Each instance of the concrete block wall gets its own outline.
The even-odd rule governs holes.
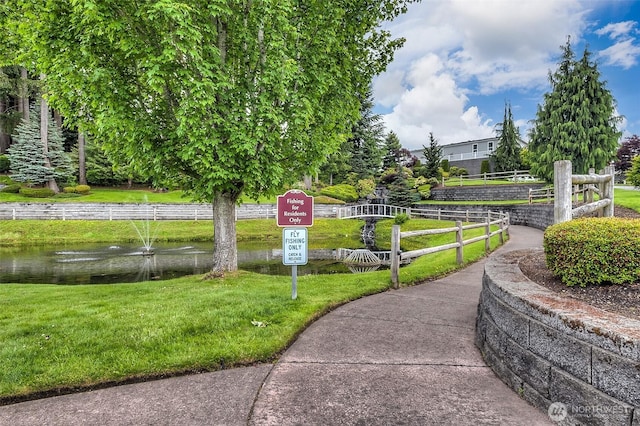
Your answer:
[[[564,297],[533,283],[524,276],[517,265],[517,259],[527,253],[507,252],[494,255],[486,263],[476,325],[476,344],[481,351],[486,362],[503,381],[530,403],[545,411],[553,404],[557,408],[559,403],[564,404],[567,416],[560,424],[617,425],[640,425],[640,321],[605,312],[582,302]]]
[[[536,189],[543,188],[545,184],[515,184],[511,185],[498,185],[476,186],[461,186],[459,187],[453,186],[442,188],[432,188],[430,199],[436,201],[491,201],[514,200],[528,200],[529,196],[529,189]]]

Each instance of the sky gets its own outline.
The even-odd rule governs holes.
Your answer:
[[[591,52],[603,79],[615,99],[617,112],[624,119],[619,126],[624,138],[634,134],[640,135],[640,0],[424,0],[409,6],[408,12],[384,27],[395,37],[404,37],[406,41],[384,73],[373,81],[374,112],[381,114],[386,130],[397,134],[403,147],[414,150],[428,144],[431,131],[440,145],[495,136],[496,124],[502,122],[506,103],[510,103],[514,121],[525,141],[545,92],[550,92],[549,73],[555,71],[568,36],[577,59],[581,58],[585,47]]]

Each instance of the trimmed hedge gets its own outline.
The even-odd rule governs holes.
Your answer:
[[[35,198],[47,198],[51,197],[55,195],[54,191],[48,188],[32,188],[24,187],[19,190],[20,194],[26,197]]]
[[[323,188],[320,192],[321,194],[347,202],[354,202],[359,199],[358,194],[354,186],[346,184],[339,184],[337,185],[331,186]]]
[[[20,190],[22,186],[18,183],[13,183],[15,184],[9,184],[1,189],[0,192],[9,193],[19,193]]]
[[[616,284],[628,284],[640,281],[640,220],[635,220],[616,218],[584,218],[550,226],[545,232],[543,242],[547,266],[552,273],[568,286],[578,285],[582,287],[589,285]]]
[[[63,190],[64,193],[78,194],[85,195],[89,193],[90,191],[90,186],[86,185],[76,185],[78,186],[73,186],[65,187]]]

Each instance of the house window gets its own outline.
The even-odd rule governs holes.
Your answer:
[[[473,144],[472,149],[472,150],[474,157],[477,155],[478,151],[478,144]]]
[[[494,146],[493,142],[488,142],[488,152],[493,152]]]

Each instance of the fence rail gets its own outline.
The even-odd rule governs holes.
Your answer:
[[[344,207],[337,208],[337,218],[342,219],[369,217],[384,217],[393,218],[400,214],[412,215],[413,209],[405,207],[401,207],[383,204],[360,204]]]
[[[498,234],[500,239],[500,244],[504,243],[505,234],[508,237],[509,219],[509,215],[501,212],[481,212],[478,216],[483,218],[485,222],[463,225],[462,220],[457,220],[454,227],[400,232],[400,226],[395,224],[392,228],[391,247],[391,280],[394,288],[398,289],[399,283],[399,267],[401,262],[428,254],[434,253],[447,250],[456,249],[456,260],[459,265],[463,263],[463,246],[485,240],[485,251],[490,252],[490,238]],[[435,235],[455,232],[456,238],[456,242],[433,247],[429,247],[405,252],[402,252],[400,248],[401,239],[427,235]],[[465,230],[477,229],[478,228],[485,228],[484,234],[479,236],[470,238],[465,240],[463,236]],[[498,226],[497,230],[491,232],[491,226]]]
[[[572,175],[572,162],[567,160],[554,162],[554,223],[564,222],[596,212],[606,217],[612,217],[614,213],[614,182],[615,170],[613,166],[607,166],[601,174],[596,174],[593,169],[589,170],[589,174],[583,175]],[[583,185],[584,205],[573,208],[574,196],[577,202],[576,189]],[[594,201],[594,192],[600,196],[599,201]]]
[[[125,204],[107,203],[103,204],[95,203],[0,203],[0,220],[142,220],[158,221],[163,220],[213,220],[213,207],[209,204]],[[236,208],[236,220],[247,219],[275,219],[277,211],[276,204],[242,204]],[[327,217],[336,217],[337,206],[319,204],[314,206],[314,217],[322,218]]]
[[[450,177],[446,182],[443,177],[442,183],[445,187],[445,182],[454,183],[457,181],[459,186],[463,186],[463,181],[475,181],[482,180],[486,186],[489,181],[508,181],[516,183],[526,183],[537,182],[536,178],[532,176],[528,170],[516,170],[514,171],[498,172],[469,175],[462,175],[455,177]]]

